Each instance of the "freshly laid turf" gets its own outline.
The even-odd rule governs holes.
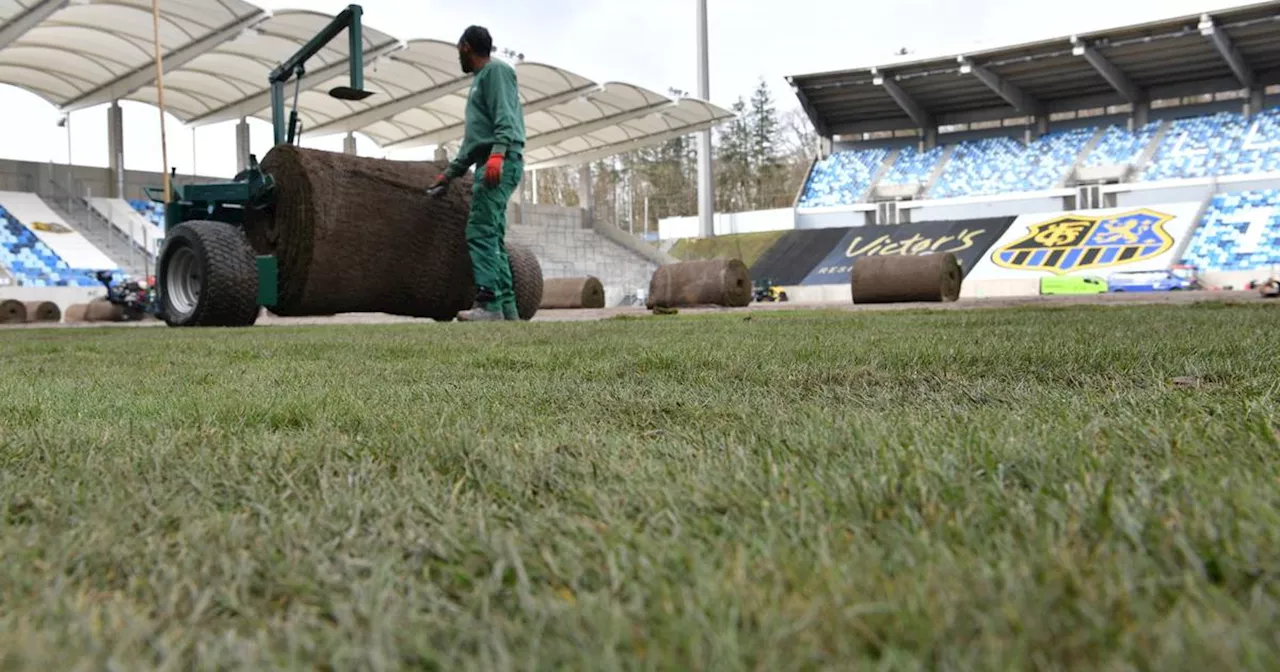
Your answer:
[[[757,313],[562,324],[364,326],[193,331],[150,329],[0,331],[0,669],[754,669],[1279,669],[1280,661],[1280,306],[1198,306],[886,313]]]

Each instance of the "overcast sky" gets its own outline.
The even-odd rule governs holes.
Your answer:
[[[1023,0],[809,0],[797,3],[772,0],[709,0],[711,101],[727,107],[739,96],[747,96],[761,76],[772,87],[783,110],[797,105],[784,79],[785,75],[886,63],[904,46],[915,57],[941,55],[1234,6],[1243,3],[1217,0],[1084,0],[1029,4]],[[439,0],[363,0],[366,24],[404,39],[427,37],[454,41],[470,23],[488,26],[497,44],[524,53],[527,59],[563,67],[600,82],[625,81],[665,93],[669,86],[696,92],[695,0],[490,0],[486,2],[443,2]],[[0,109],[4,109],[0,156],[13,159],[66,162],[66,133],[55,125],[61,114],[36,96],[0,84]],[[159,116],[154,108],[125,102],[126,167],[139,170],[160,170]],[[72,159],[78,164],[106,166],[106,107],[74,113],[72,120]],[[234,171],[233,122],[199,129],[196,139],[195,167],[202,174],[228,175]],[[193,171],[193,133],[170,117],[168,123],[170,164],[184,174]],[[258,0],[267,9],[308,9],[336,13],[351,0]],[[269,124],[254,124],[254,150],[261,156],[270,146]],[[328,149],[341,149],[340,136],[305,143]],[[379,155],[376,146],[362,138],[361,153]],[[411,158],[421,153],[403,153],[395,158]]]

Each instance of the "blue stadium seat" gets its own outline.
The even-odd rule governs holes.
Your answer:
[[[0,264],[9,269],[19,285],[41,287],[83,286],[90,287],[98,284],[93,271],[86,269],[72,269],[55,253],[50,249],[30,230],[0,206]]]
[[[1280,171],[1280,110],[1267,110],[1250,119],[1241,114],[1225,112],[1213,115],[1176,120],[1172,123],[1152,161],[1143,172],[1141,181],[1150,181]]]
[[[137,199],[132,199],[127,202],[139,213],[150,220],[155,225],[163,228],[164,224],[164,204],[158,203],[152,201]]]
[[[850,205],[865,201],[866,192],[875,173],[889,153],[887,149],[877,148],[873,149],[839,151],[818,162],[814,167],[799,203],[799,207],[822,207]]]
[[[1153,122],[1139,128],[1136,132],[1129,132],[1127,128],[1113,125],[1108,127],[1096,148],[1089,155],[1083,164],[1088,167],[1129,164],[1136,161],[1147,147],[1159,129],[1161,122]]]
[[[1270,270],[1273,265],[1280,265],[1280,189],[1236,192],[1214,195],[1200,225],[1183,255],[1182,263],[1196,266],[1201,271],[1220,272]]]
[[[901,151],[893,166],[881,180],[880,184],[888,186],[899,186],[921,184],[925,184],[936,168],[939,161],[945,152],[945,147],[940,146],[923,152],[919,151],[916,146],[908,146]]]
[[[1085,128],[1046,134],[1026,145],[1007,136],[959,143],[955,151],[930,195],[934,198],[945,198],[1047,190],[1057,187],[1075,163],[1084,147],[1096,132],[1096,128]]]

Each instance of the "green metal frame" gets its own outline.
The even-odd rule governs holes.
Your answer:
[[[165,204],[165,232],[186,221],[209,220],[245,226],[247,211],[270,208],[274,201],[274,179],[262,171],[255,156],[250,155],[248,168],[237,176],[234,181],[205,184],[172,185],[167,203],[161,189],[150,187],[145,189],[147,196],[153,201]],[[342,12],[293,56],[270,73],[272,116],[275,146],[300,142],[300,133],[294,133],[297,121],[296,108],[286,118],[285,107],[285,87],[292,79],[300,80],[305,73],[305,64],[346,29],[349,39],[349,87],[337,87],[329,92],[332,97],[347,100],[362,100],[371,94],[363,90],[363,39],[361,6],[353,4]],[[274,306],[278,300],[278,260],[272,255],[257,256],[258,302],[260,306]]]

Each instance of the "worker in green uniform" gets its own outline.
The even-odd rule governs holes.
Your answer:
[[[525,129],[516,73],[513,67],[501,60],[491,59],[492,39],[486,28],[471,25],[464,33],[457,45],[462,72],[474,75],[465,112],[465,135],[461,147],[443,174],[437,177],[432,187],[442,186],[464,174],[469,167],[476,166],[476,172],[466,234],[477,294],[475,307],[458,315],[461,321],[519,320],[509,261],[504,245],[508,201],[522,179]]]

